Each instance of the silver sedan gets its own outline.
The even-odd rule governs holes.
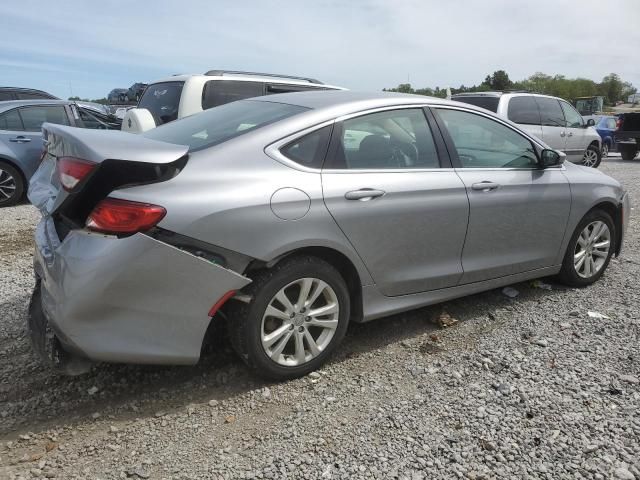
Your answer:
[[[35,270],[37,282],[31,304],[29,325],[34,345],[43,359],[66,373],[83,372],[92,361],[191,364],[198,361],[206,331],[212,322],[226,321],[233,346],[245,362],[262,375],[281,380],[303,375],[323,364],[344,338],[349,322],[361,322],[530,279],[554,275],[568,286],[585,287],[602,277],[612,255],[620,254],[630,203],[619,183],[599,171],[563,162],[565,157],[509,122],[470,105],[420,96],[339,91],[291,93],[234,102],[160,127],[138,136],[121,132],[89,131],[46,123],[43,130],[48,150],[30,185],[29,198],[44,214],[36,232]]]

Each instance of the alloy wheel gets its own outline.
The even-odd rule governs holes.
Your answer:
[[[340,306],[336,292],[329,284],[317,278],[301,278],[280,289],[268,304],[262,319],[261,340],[264,351],[271,360],[283,366],[297,366],[307,363],[322,353],[330,344],[338,327]]]
[[[590,148],[585,151],[582,163],[582,165],[589,167],[593,167],[597,164],[598,160],[598,156],[596,151]]]
[[[608,156],[609,150],[609,146],[606,144],[604,144],[602,148],[602,152],[601,154],[603,158],[609,157]]]
[[[16,186],[16,181],[14,177],[7,171],[0,168],[0,201],[6,200],[11,198],[15,194]]]
[[[577,240],[574,253],[574,267],[577,274],[583,278],[591,278],[599,272],[607,261],[611,240],[611,233],[606,223],[601,221],[594,221],[586,226],[580,234]]]

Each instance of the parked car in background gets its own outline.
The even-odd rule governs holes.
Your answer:
[[[135,102],[137,103],[140,99],[142,95],[144,90],[148,85],[144,83],[135,83],[127,90],[127,100],[130,102]]]
[[[284,75],[234,71],[212,70],[204,74],[188,75],[174,75],[149,84],[135,109],[128,110],[122,124],[123,130],[133,133],[140,133],[160,125],[218,106],[237,100],[270,94],[314,90],[333,90],[341,88],[327,85],[315,79]]]
[[[41,358],[62,371],[77,373],[86,367],[86,360],[162,364],[197,363],[210,322],[226,319],[232,343],[241,358],[261,375],[277,379],[297,378],[322,365],[339,345],[350,321],[361,322],[534,278],[556,274],[568,286],[588,286],[602,277],[612,255],[619,255],[629,213],[629,199],[617,181],[596,170],[563,163],[564,156],[521,128],[481,108],[423,96],[342,91],[280,94],[232,102],[158,127],[141,135],[80,130],[58,125],[44,125],[49,148],[30,186],[29,197],[44,215],[35,232],[35,288],[31,304],[28,331]]]
[[[74,101],[41,99],[43,100],[25,100],[0,102],[0,207],[13,205],[22,199],[28,182],[37,167],[41,157],[43,148],[41,128],[43,123],[55,124],[96,129],[119,129],[119,123],[102,117],[98,112],[78,106]]]
[[[576,109],[566,101],[556,97],[529,93],[511,92],[477,92],[471,93],[459,94],[452,96],[453,100],[482,107],[516,123],[529,133],[541,139],[553,148],[566,154],[566,158],[571,162],[595,168],[599,166],[601,159],[601,138],[593,127],[595,122],[591,120],[585,121]]]
[[[39,90],[27,88],[13,87],[0,87],[0,101],[18,100],[41,99],[58,99],[58,98],[46,92]]]
[[[620,153],[623,160],[633,160],[640,150],[640,112],[632,112],[628,113],[623,113],[618,115],[618,127],[615,133],[615,137],[617,148]]]
[[[615,151],[616,147],[615,136],[615,132],[617,129],[617,116],[608,116],[604,115],[598,116],[597,115],[592,117],[595,123],[594,127],[600,136],[602,143],[602,157],[606,158],[611,151]]]
[[[604,104],[604,96],[588,96],[586,97],[577,97],[574,101],[574,105],[576,109],[582,116],[586,116],[595,115],[599,113],[603,112]]]
[[[107,96],[107,100],[111,103],[116,104],[123,103],[127,103],[128,89],[124,88],[116,88],[111,90]]]

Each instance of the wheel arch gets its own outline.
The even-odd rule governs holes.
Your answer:
[[[614,253],[617,257],[621,250],[622,235],[619,234],[622,230],[622,205],[615,204],[614,202],[605,200],[598,203],[592,207],[589,211],[585,213],[585,216],[596,210],[601,210],[610,215],[614,222],[615,234],[615,241],[616,243]]]
[[[252,271],[271,268],[283,260],[294,256],[303,255],[313,256],[322,259],[334,267],[344,279],[347,285],[351,301],[351,321],[357,322],[361,322],[363,318],[363,312],[362,279],[354,263],[343,253],[333,248],[324,246],[307,246],[294,249],[282,254],[268,262],[255,263],[249,267],[246,273],[250,276]]]

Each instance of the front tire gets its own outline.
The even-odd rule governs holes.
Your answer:
[[[251,300],[247,303],[232,299],[226,312],[229,319],[229,331],[233,347],[248,366],[261,376],[277,380],[286,380],[302,376],[316,369],[326,361],[345,336],[350,316],[350,303],[349,292],[344,279],[334,267],[321,259],[310,256],[298,256],[283,260],[270,269],[258,272],[244,294]]]
[[[22,176],[19,171],[10,164],[0,161],[0,208],[4,207],[13,206],[22,200],[24,193],[24,182]]]
[[[600,165],[602,157],[601,153],[597,146],[591,143],[585,152],[583,156],[582,165],[587,167],[596,168]]]
[[[609,214],[602,210],[595,210],[588,213],[577,226],[572,236],[566,251],[559,277],[560,282],[572,287],[582,287],[590,285],[597,281],[604,273],[609,263],[616,244],[616,235],[614,222]]]

